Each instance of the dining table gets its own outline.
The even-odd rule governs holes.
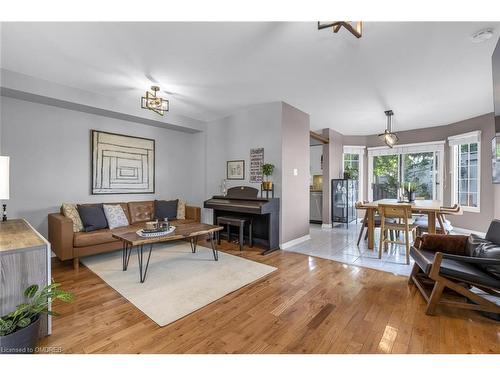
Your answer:
[[[442,210],[442,202],[438,200],[416,200],[412,202],[402,202],[395,199],[382,199],[371,202],[363,203],[363,208],[367,210],[368,242],[368,249],[374,249],[375,213],[378,208],[379,204],[410,204],[412,208],[412,214],[426,214],[428,218],[428,234],[436,234],[436,224],[437,214]]]

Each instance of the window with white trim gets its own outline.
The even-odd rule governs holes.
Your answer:
[[[451,200],[452,204],[460,204],[465,211],[480,212],[480,143],[481,133],[478,131],[451,137],[448,138],[451,149],[451,159],[452,163],[451,167],[452,177],[452,195]]]
[[[348,172],[352,176],[351,178],[358,181],[358,200],[363,200],[363,186],[364,182],[363,178],[364,170],[363,171],[364,164],[365,146],[343,146],[343,172]]]
[[[344,153],[344,172],[350,172],[352,178],[357,180],[359,176],[359,154],[348,153]]]

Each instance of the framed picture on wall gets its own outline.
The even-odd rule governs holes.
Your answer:
[[[245,178],[245,161],[243,160],[234,160],[230,161],[227,161],[227,179],[230,180],[244,180]]]
[[[91,131],[92,157],[92,194],[146,194],[155,192],[155,140],[93,130]]]

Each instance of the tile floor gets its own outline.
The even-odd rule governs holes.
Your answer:
[[[359,248],[356,244],[361,224],[351,223],[348,228],[344,225],[337,225],[330,229],[322,229],[320,224],[311,224],[310,231],[311,239],[286,249],[286,251],[295,252],[336,261],[357,266],[370,268],[401,275],[409,275],[413,266],[413,262],[410,258],[410,265],[405,265],[405,250],[404,246],[394,244],[389,246],[388,252],[383,252],[382,259],[378,259],[378,247],[379,231],[377,228],[375,235],[376,245],[374,250],[368,250],[367,243],[363,238],[360,243]]]

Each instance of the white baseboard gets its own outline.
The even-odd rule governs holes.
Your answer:
[[[307,235],[297,238],[287,242],[280,245],[280,248],[283,249],[289,248],[295,245],[311,239],[311,237],[308,233]]]
[[[324,229],[332,229],[332,224],[322,224],[321,228]]]
[[[476,235],[484,238],[486,235],[486,233],[484,232],[475,231],[468,229],[456,227],[453,227],[452,233],[453,232],[454,232],[458,234],[463,234],[467,235],[474,234]]]

